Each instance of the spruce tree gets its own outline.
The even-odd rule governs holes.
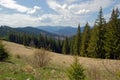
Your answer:
[[[56,43],[57,51],[59,53],[61,53],[62,44],[60,38],[61,37],[59,37]]]
[[[74,47],[73,50],[74,48],[74,53],[72,54],[76,55],[80,55],[80,50],[81,40],[81,36],[80,23],[78,26],[76,37],[75,35]]]
[[[104,37],[105,33],[105,25],[106,23],[104,17],[103,19],[103,15],[102,8],[100,8],[99,15],[98,14],[98,19],[96,19],[95,26],[94,26],[92,31],[90,40],[89,44],[88,51],[90,55],[93,55],[93,57],[105,58],[105,51],[104,47],[105,35]]]
[[[104,45],[105,39],[105,33],[106,29],[105,31],[106,23],[106,22],[103,16],[102,8],[100,8],[99,15],[98,14],[98,19],[96,20],[96,24],[98,27],[98,32],[99,30],[98,35],[97,48],[97,54],[99,58],[105,58],[105,48],[104,50],[105,43]]]
[[[74,55],[74,46],[75,36],[73,36],[70,41],[70,54],[73,55]]]
[[[90,36],[91,34],[90,39],[88,44],[87,53],[88,51],[87,55],[88,53],[88,57],[97,57],[97,46],[98,36],[99,30],[98,32],[98,28],[95,24],[91,31],[91,32]]]
[[[80,54],[83,56],[88,56],[87,53],[88,44],[90,37],[90,27],[88,23],[87,22],[84,28],[83,34],[82,35],[81,46],[81,50]]]
[[[2,43],[0,39],[0,61],[3,61],[7,59],[8,57],[8,53],[5,49],[3,44]]]
[[[110,20],[107,26],[106,31],[106,36],[105,34],[106,39],[105,44],[106,58],[119,59],[120,59],[120,24],[119,13],[118,9],[115,10],[113,9]]]
[[[68,38],[66,36],[66,39],[64,41],[62,51],[63,54],[69,54],[69,47]]]
[[[84,73],[84,68],[82,66],[79,62],[79,60],[77,56],[74,57],[74,61],[71,65],[70,68],[67,69],[67,75],[69,79],[70,80],[85,80],[85,76],[86,77]]]

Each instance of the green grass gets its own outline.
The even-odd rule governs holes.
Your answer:
[[[31,79],[29,80],[67,80],[65,73],[64,67],[63,69],[62,66],[55,64],[51,64],[48,66],[41,68],[40,67],[38,68],[32,66],[28,64],[23,60],[18,58],[12,57],[7,61],[5,62],[0,62],[0,80],[25,80],[29,78]],[[35,69],[35,73],[31,72],[24,71],[24,69],[27,65],[28,67],[28,65],[32,67],[33,69],[34,71]]]
[[[56,63],[51,62],[53,63],[51,63],[47,66],[42,68],[38,67],[35,67],[31,65],[26,62],[25,61],[25,60],[20,57],[10,57],[10,59],[5,62],[0,62],[0,80],[28,80],[26,79],[35,80],[68,80],[68,78],[66,74],[66,71],[68,67],[67,67],[64,65]],[[102,80],[119,80],[118,78],[120,78],[120,72],[118,69],[118,73],[117,71],[116,76],[117,76],[119,77],[117,78],[115,77],[107,71],[105,71],[91,69],[88,72],[88,69],[85,69],[86,74],[85,72],[87,78],[85,79],[88,80],[97,80],[95,79]],[[28,71],[25,71],[26,70]]]
[[[29,78],[32,80],[35,80],[35,78],[32,74],[28,73],[30,74],[24,72],[23,70],[22,72],[22,67],[26,65],[26,64],[19,59],[14,58],[10,58],[8,61],[4,62],[0,62],[0,80],[25,80]]]

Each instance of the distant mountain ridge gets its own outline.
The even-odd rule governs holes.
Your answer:
[[[36,27],[36,28],[49,32],[56,34],[70,37],[71,36],[75,35],[77,31],[77,28],[76,28],[69,26],[40,26]],[[81,31],[83,32],[84,27],[81,27]]]
[[[59,36],[59,35],[48,32],[43,30],[32,27],[28,26],[29,27],[17,28],[13,28],[19,31],[27,32],[38,35],[40,34],[45,35],[52,37],[55,36],[53,37],[58,36]]]
[[[21,27],[17,28],[13,28],[8,26],[0,26],[0,37],[6,37],[9,33],[10,32],[23,33],[30,35],[40,35],[41,34],[47,36],[56,38],[59,37],[64,37],[53,33],[52,33],[42,30],[32,27],[27,27],[19,28]]]
[[[59,26],[46,26],[32,27],[31,26],[23,27],[14,28],[7,26],[0,26],[0,38],[2,36],[3,37],[9,34],[10,30],[12,32],[27,33],[25,34],[35,35],[39,35],[40,34],[51,37],[58,38],[58,37],[65,38],[65,36],[71,37],[72,36],[76,34],[77,30],[78,29],[73,27],[67,26],[66,27],[64,26],[65,27]],[[83,31],[83,29],[85,28],[81,27],[81,31]]]

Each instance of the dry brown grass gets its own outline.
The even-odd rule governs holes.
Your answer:
[[[97,59],[91,58],[79,57],[79,62],[85,67],[86,71],[87,74],[95,80],[120,80],[120,77],[117,76],[118,73],[120,73],[120,60],[116,60],[102,59]],[[20,54],[21,55],[29,55],[33,54],[36,49],[28,47],[25,47],[21,45],[9,42],[4,41],[3,43],[6,44],[6,48],[9,50],[12,55]],[[53,53],[54,52],[50,52],[48,53],[52,55],[52,62],[55,63],[60,64],[58,65],[63,65],[65,67],[71,66],[70,65],[73,61],[73,57],[69,55],[65,55]]]

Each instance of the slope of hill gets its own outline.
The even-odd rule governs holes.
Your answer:
[[[79,57],[79,62],[82,64],[86,71],[86,75],[90,78],[87,80],[119,80],[120,78],[120,60],[116,60],[102,59],[97,59],[91,58]],[[5,47],[11,52],[9,53],[16,55],[16,54],[23,55],[27,55],[25,54],[29,55],[34,53],[35,49],[33,48],[28,48],[21,45],[9,42],[4,41],[3,43],[7,46]],[[73,57],[69,55],[57,54],[58,53],[49,52],[50,55],[51,53],[52,61],[50,62],[55,63],[60,66],[61,66],[63,67],[59,69],[62,70],[62,68],[67,67],[73,62]],[[60,80],[62,79],[57,79]]]

